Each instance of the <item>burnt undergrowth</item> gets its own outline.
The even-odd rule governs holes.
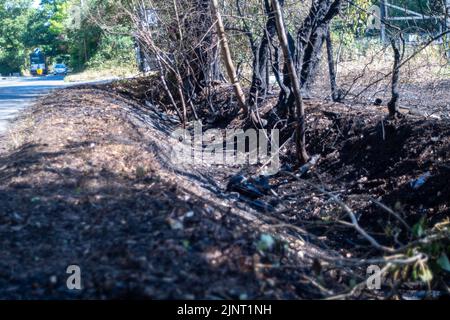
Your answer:
[[[405,290],[433,289],[445,294],[448,275],[442,268],[440,259],[448,250],[450,127],[449,122],[406,116],[386,121],[384,109],[307,101],[308,149],[319,161],[302,175],[295,159],[294,144],[288,140],[294,128],[284,127],[281,154],[282,170],[263,182],[268,185],[253,198],[229,188],[231,178],[241,175],[257,187],[260,165],[241,167],[211,166],[177,166],[170,157],[170,131],[181,125],[156,80],[151,78],[129,80],[105,85],[76,87],[60,91],[37,104],[20,121],[13,135],[15,143],[0,155],[0,216],[1,243],[5,253],[0,265],[2,297],[27,298],[187,298],[282,299],[337,297],[359,298],[363,297],[400,298]],[[210,128],[248,128],[252,122],[235,116],[237,108],[229,87],[217,86],[216,93],[196,102],[196,114]],[[408,264],[391,264],[382,291],[373,292],[358,284],[364,283],[368,259],[384,268],[395,254],[418,259]],[[84,290],[75,296],[64,288],[65,266],[79,263],[85,275]],[[352,225],[343,203],[355,216],[359,224],[380,246],[374,246]],[[260,107],[262,119],[274,117],[273,98]],[[432,272],[432,279],[424,277]]]

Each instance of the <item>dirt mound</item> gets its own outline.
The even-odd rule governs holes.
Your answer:
[[[449,204],[450,195],[448,186],[450,162],[450,123],[408,117],[393,121],[382,120],[364,127],[360,131],[341,139],[335,147],[340,153],[333,158],[328,157],[323,164],[327,169],[328,173],[353,186],[351,192],[360,193],[369,193],[376,197],[381,197],[386,204],[393,206],[401,204],[405,210],[405,214],[426,213],[431,216],[437,214],[448,215],[450,211]],[[419,187],[414,185],[421,176],[424,181]],[[340,129],[345,132],[345,128]]]
[[[0,297],[5,298],[176,298],[180,299],[251,298],[292,298],[322,297],[321,291],[306,279],[311,275],[312,256],[320,256],[320,251],[290,235],[282,234],[254,215],[258,212],[221,194],[221,189],[211,184],[214,178],[198,174],[193,167],[187,172],[172,166],[165,156],[169,129],[155,113],[106,90],[85,87],[62,90],[42,100],[21,119],[11,137],[10,151],[0,155],[0,245],[3,251],[0,266]],[[73,264],[81,266],[84,290],[73,293],[66,288],[66,267]],[[288,273],[283,270],[295,265],[296,269]]]
[[[234,175],[257,177],[260,167],[228,168],[217,166],[176,165],[171,158],[171,133],[179,123],[156,90],[147,88],[152,83],[137,80],[100,86],[83,86],[60,91],[40,101],[18,123],[10,138],[10,150],[0,154],[0,243],[5,253],[0,262],[0,296],[4,298],[174,298],[199,299],[229,298],[276,299],[320,298],[348,292],[344,297],[379,296],[390,297],[398,295],[398,291],[388,288],[380,294],[357,288],[356,283],[365,283],[366,258],[376,258],[383,254],[350,226],[346,212],[332,197],[342,199],[357,216],[361,225],[383,245],[396,247],[408,237],[404,228],[396,239],[388,235],[387,229],[402,228],[401,223],[386,211],[393,210],[412,227],[423,218],[430,224],[449,215],[449,123],[407,117],[391,122],[384,120],[384,110],[308,102],[308,151],[320,156],[318,163],[303,175],[299,176],[293,154],[294,146],[288,142],[281,151],[283,170],[267,179],[268,191],[253,200],[226,188]],[[77,293],[68,291],[65,284],[67,266],[74,264],[82,268],[84,289]],[[202,119],[213,127],[219,119],[227,119],[233,108],[223,105],[214,117]],[[226,98],[228,90],[218,88],[216,99]],[[220,126],[236,127],[246,121],[241,119]],[[199,107],[199,116],[208,114]],[[415,285],[419,290],[427,286]]]

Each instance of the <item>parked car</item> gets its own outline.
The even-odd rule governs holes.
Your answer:
[[[67,75],[68,71],[68,68],[63,64],[56,64],[54,68],[54,75]]]

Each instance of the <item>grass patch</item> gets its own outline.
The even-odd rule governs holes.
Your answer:
[[[89,68],[81,72],[75,73],[67,76],[64,80],[66,82],[78,82],[98,80],[105,80],[125,78],[136,76],[139,72],[137,68],[133,65],[134,66],[119,66],[99,68]]]

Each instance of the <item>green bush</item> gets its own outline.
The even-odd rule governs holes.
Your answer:
[[[126,35],[104,34],[101,39],[100,43],[95,53],[90,60],[86,64],[87,69],[108,69],[116,67],[124,67],[128,66],[133,67],[136,65],[134,47],[134,42],[132,37]]]
[[[24,52],[15,50],[13,51],[10,50],[6,51],[1,51],[0,49],[0,74],[3,75],[8,75],[12,73],[16,73],[21,72],[22,67],[26,61]]]

